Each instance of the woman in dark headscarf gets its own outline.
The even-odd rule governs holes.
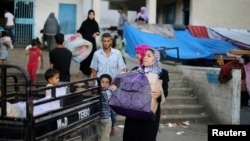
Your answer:
[[[48,50],[50,51],[55,48],[55,43],[54,38],[56,34],[60,32],[60,26],[55,16],[54,12],[51,12],[47,19],[46,18],[46,22],[45,22],[43,30],[44,34],[46,37]]]
[[[88,76],[91,74],[90,64],[93,57],[93,55],[96,50],[96,42],[95,37],[99,35],[99,26],[97,22],[95,20],[95,14],[94,10],[89,10],[88,14],[88,18],[82,23],[80,28],[77,32],[81,34],[83,38],[91,42],[93,46],[93,48],[89,56],[84,60],[80,63],[80,69],[82,72],[84,74]]]

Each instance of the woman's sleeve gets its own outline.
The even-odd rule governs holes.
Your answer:
[[[167,99],[168,93],[168,89],[169,75],[167,70],[163,69],[162,70],[162,83],[163,81],[162,86],[164,93],[164,94]]]
[[[84,23],[83,21],[80,27],[77,31],[77,33],[81,33],[81,35],[84,31],[83,32],[84,28]]]
[[[159,79],[162,80],[162,86],[163,92],[165,96],[166,99],[168,95],[168,86],[169,78],[168,71],[164,69],[162,69],[162,71],[160,75]],[[161,97],[160,97],[156,100],[159,102],[161,102]]]
[[[99,26],[97,22],[96,23],[96,32],[101,32],[99,30]]]

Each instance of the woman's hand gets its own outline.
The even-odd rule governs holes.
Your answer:
[[[156,99],[160,97],[161,95],[161,91],[158,89],[152,89],[150,95],[151,93],[152,98],[155,98]]]
[[[99,33],[100,32],[96,32],[92,35],[94,39],[95,38],[96,38],[97,35],[98,37]]]

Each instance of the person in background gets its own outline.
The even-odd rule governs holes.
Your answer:
[[[4,31],[1,31],[0,46],[0,64],[5,64],[7,59],[8,59],[9,53],[8,49],[11,48],[9,49],[13,49],[13,45],[9,36],[8,37],[8,33]]]
[[[248,110],[250,110],[250,55],[243,55],[239,58],[239,62],[243,64],[245,72],[246,78],[245,76],[246,88],[249,96],[248,103]]]
[[[14,30],[15,26],[15,16],[11,13],[7,10],[9,9],[6,9],[4,10],[5,14],[4,12],[5,24],[5,31],[7,31],[11,38],[13,44],[14,42],[15,44],[16,39],[15,38],[15,34]]]
[[[47,46],[48,51],[50,51],[54,49],[55,48],[55,44],[54,39],[56,34],[60,32],[60,26],[58,21],[55,16],[54,12],[51,12],[45,22],[43,30],[44,35],[46,36]]]
[[[135,22],[140,23],[148,23],[148,16],[146,6],[145,8],[144,6],[140,8],[140,12],[138,13],[136,17]]]
[[[58,70],[60,74],[60,82],[70,82],[70,69],[72,54],[72,52],[63,46],[64,40],[64,34],[60,33],[57,33],[55,36],[56,48],[55,48],[49,52],[50,68],[53,68]]]
[[[30,75],[32,84],[32,89],[35,89],[36,81],[37,77],[36,76],[37,71],[39,62],[39,57],[40,59],[40,69],[43,69],[44,64],[42,51],[41,50],[39,47],[39,43],[40,44],[38,40],[36,39],[32,39],[31,44],[31,48],[27,49],[25,53],[27,55],[29,55],[29,57],[27,65],[27,70]]]
[[[111,47],[112,45],[112,37],[110,33],[104,33],[102,36],[101,40],[103,45],[103,48],[96,51],[91,62],[90,68],[92,69],[91,72],[91,77],[99,77],[103,74],[109,74],[112,78],[112,82],[116,75],[120,73],[124,68],[125,70],[126,66],[123,59],[120,51]],[[116,119],[116,115],[114,111],[112,117],[111,115],[112,120],[112,124],[111,135],[113,135],[115,131],[114,124],[115,126]]]
[[[151,121],[146,121],[135,119],[130,118],[126,118],[125,121],[123,135],[123,141],[143,141],[147,140],[148,141],[156,141],[156,139],[159,127],[161,111],[160,105],[161,104],[158,104],[155,121],[149,122]],[[139,45],[135,48],[136,52],[136,57],[138,61],[139,65],[139,66],[133,68],[132,70],[136,71],[140,71],[142,70],[146,72],[152,72],[157,73],[159,76],[159,80],[162,80],[162,86],[165,97],[167,97],[168,93],[168,84],[169,80],[168,71],[164,69],[161,69],[159,66],[160,55],[149,46],[147,45]],[[155,97],[159,103],[161,102],[161,97],[160,90],[155,90],[157,91],[152,91],[152,97]]]
[[[98,141],[109,141],[110,139],[111,123],[112,125],[111,116],[111,110],[112,110],[108,104],[108,102],[113,92],[116,88],[114,85],[111,86],[112,79],[110,75],[108,74],[102,74],[100,77],[102,102],[101,116],[100,125],[100,134],[98,136]]]
[[[99,26],[95,19],[95,13],[92,9],[88,11],[88,18],[84,21],[82,23],[78,31],[77,32],[81,34],[82,38],[83,38],[91,42],[93,46],[93,48],[89,56],[80,63],[80,71],[88,77],[90,76],[91,72],[90,64],[93,57],[94,52],[97,50],[96,43],[96,37],[100,34],[99,31]]]
[[[123,7],[118,7],[118,13],[120,14],[118,22],[117,30],[121,32],[121,35],[123,35],[123,28],[126,21],[127,23],[127,17],[123,10]]]
[[[119,30],[117,33],[117,37],[115,39],[115,48],[119,50],[120,50],[120,51],[122,54],[123,59],[126,65],[126,61],[124,55],[125,57],[125,49],[124,51],[125,43],[125,39],[124,39],[121,31]]]

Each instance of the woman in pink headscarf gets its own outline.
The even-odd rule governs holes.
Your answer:
[[[136,19],[135,21],[139,23],[148,23],[148,16],[146,7],[142,6],[144,7],[141,7],[140,12],[137,14]]]
[[[139,63],[139,65],[142,65],[143,61],[143,57],[145,56],[145,52],[150,48],[150,46],[142,44],[143,45],[139,45],[135,48],[136,52],[136,57]]]
[[[148,121],[137,119],[126,117],[124,126],[123,137],[123,141],[156,141],[157,134],[159,129],[160,118],[161,114],[161,108],[160,104],[158,104],[156,112],[155,120],[153,121]],[[155,50],[151,47],[147,45],[143,44],[135,47],[136,55],[136,57],[139,63],[139,65],[133,68],[132,71],[134,71],[142,73],[151,73],[149,72],[155,73],[159,76],[159,80],[163,81],[162,82],[162,86],[164,95],[166,98],[168,94],[168,84],[169,80],[168,71],[164,69],[160,68],[158,64],[160,60],[160,55],[157,50]],[[157,101],[160,103],[162,99],[161,98],[161,94],[159,90],[151,91],[152,97],[157,97]],[[153,62],[152,59],[152,55],[153,57]],[[149,61],[150,59],[151,57],[151,61]],[[150,66],[149,62],[151,62]]]

